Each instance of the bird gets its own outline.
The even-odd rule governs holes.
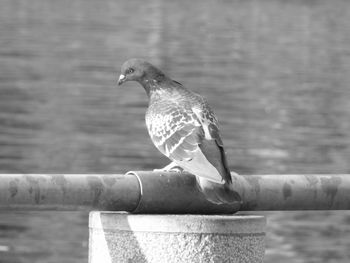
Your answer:
[[[161,170],[164,171],[186,171],[196,176],[197,185],[208,201],[217,205],[241,202],[241,197],[233,188],[232,176],[229,169],[222,139],[221,139],[216,116],[205,98],[198,94],[187,89],[179,82],[173,80],[159,69],[145,60],[136,58],[132,58],[123,63],[121,67],[121,73],[118,80],[118,86],[128,81],[137,81],[144,89],[148,97],[148,108],[145,115],[145,120],[149,135],[153,143],[159,151],[171,160],[172,162]]]

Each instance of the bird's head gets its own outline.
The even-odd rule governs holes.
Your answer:
[[[164,77],[164,74],[159,70],[151,64],[146,61],[141,59],[137,59],[133,58],[128,60],[124,62],[121,68],[121,73],[119,77],[118,84],[119,85],[120,85],[127,81],[137,81],[141,83],[141,85],[144,80],[154,79],[158,79],[160,77]]]

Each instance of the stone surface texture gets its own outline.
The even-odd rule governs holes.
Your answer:
[[[203,215],[136,215],[108,212],[91,212],[90,217],[90,240],[89,263],[103,262],[107,263],[126,262],[141,262],[154,263],[158,262],[179,263],[188,263],[245,262],[250,263],[263,262],[265,247],[265,218],[260,216],[245,216],[227,215],[223,216]]]

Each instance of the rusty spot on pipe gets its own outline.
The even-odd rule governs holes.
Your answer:
[[[26,179],[30,186],[29,190],[28,190],[31,195],[34,191],[34,200],[36,204],[39,204],[40,202],[40,192],[39,179],[36,178],[28,175],[27,174]]]
[[[87,178],[88,184],[93,195],[93,199],[92,204],[95,208],[99,203],[100,197],[104,189],[104,186],[99,177],[95,176],[88,176]]]
[[[287,183],[284,183],[282,191],[283,193],[284,200],[288,199],[287,198],[292,196],[292,188],[290,184],[286,182]]]
[[[103,181],[106,185],[111,186],[112,186],[116,183],[117,179],[115,176],[108,177],[104,176],[106,177],[103,177]]]
[[[317,197],[317,184],[319,181],[315,175],[305,175],[305,177],[307,180],[309,185],[313,192],[315,200]]]
[[[54,175],[56,176],[52,176],[52,181],[55,185],[59,186],[62,191],[63,195],[65,195],[67,190],[67,180],[64,175]]]
[[[13,180],[9,182],[9,190],[11,197],[12,198],[13,198],[17,195],[18,191],[18,178],[17,180]]]
[[[325,192],[326,196],[331,198],[331,205],[333,205],[334,199],[338,191],[338,188],[341,183],[342,179],[340,177],[332,176],[334,177],[326,178],[321,178],[321,182],[322,190]]]
[[[259,196],[260,192],[260,182],[261,178],[259,177],[251,176],[247,175],[245,176],[244,177],[244,178],[254,189],[256,196]]]

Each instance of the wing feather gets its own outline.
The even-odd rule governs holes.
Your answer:
[[[212,111],[208,109],[201,108],[200,105],[196,107],[181,107],[175,104],[166,111],[157,113],[152,119],[146,117],[146,123],[152,140],[157,148],[165,155],[177,163],[186,170],[196,175],[217,183],[223,184],[226,178],[225,171],[222,167],[219,147],[222,143],[220,138],[216,119]]]

